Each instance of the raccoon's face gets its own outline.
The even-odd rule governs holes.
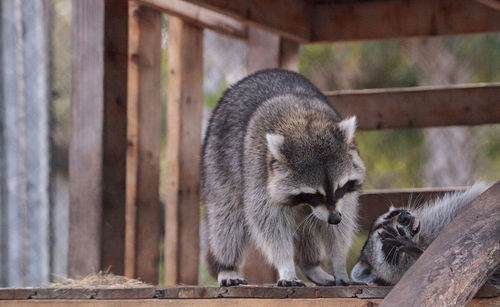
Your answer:
[[[391,207],[389,211],[378,217],[373,223],[367,240],[362,249],[360,257],[353,269],[351,273],[351,277],[354,281],[366,283],[374,282],[380,285],[389,285],[397,282],[401,274],[398,266],[402,260],[403,253],[401,253],[397,247],[383,241],[381,235],[382,231],[389,231],[404,237],[409,240],[416,242],[420,231],[420,224],[419,219],[415,217],[413,213],[408,210]]]
[[[365,167],[356,149],[353,141],[356,122],[355,118],[350,118],[338,123],[315,121],[314,123],[306,122],[303,127],[299,126],[293,131],[281,131],[282,134],[267,134],[268,158],[267,164],[268,172],[268,192],[274,203],[293,206],[298,205],[305,205],[310,207],[315,217],[330,224],[340,224],[344,207],[349,205],[354,206],[353,202],[357,202],[357,195],[365,176]]]

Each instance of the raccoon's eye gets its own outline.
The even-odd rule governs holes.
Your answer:
[[[324,197],[321,193],[317,192],[319,193],[302,193],[294,196],[294,203],[297,204],[305,203],[310,205],[312,206],[316,206],[324,202]]]
[[[336,190],[335,192],[335,196],[337,199],[341,198],[347,193],[353,192],[355,190],[359,189],[360,185],[358,184],[356,180],[351,180],[349,181],[341,187]]]

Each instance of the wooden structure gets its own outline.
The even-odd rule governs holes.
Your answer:
[[[185,284],[194,285],[198,283],[199,244],[199,156],[200,152],[203,66],[203,27],[248,43],[248,73],[271,66],[298,70],[298,46],[303,43],[459,34],[500,31],[500,13],[490,1],[458,0],[363,1],[317,0],[232,0],[109,0],[103,1],[73,0],[73,86],[72,109],[73,130],[70,152],[70,192],[71,196],[69,273],[74,276],[109,267],[113,272],[157,283],[160,228],[155,217],[159,215],[158,192],[160,137],[160,55],[161,13],[169,14],[169,40],[167,161],[168,165],[166,205],[165,254],[165,285]],[[477,85],[349,91],[327,93],[333,105],[344,115],[358,114],[360,129],[403,128],[500,123],[500,84]],[[400,202],[408,198],[408,191],[373,191],[362,196],[362,204],[374,214],[382,210],[380,197],[389,197]],[[263,261],[256,252],[247,263],[247,276],[251,282],[275,282],[274,270],[261,270]],[[440,252],[443,247],[433,246],[415,266],[415,270],[430,264],[431,256]],[[484,210],[498,209],[498,203],[487,197],[481,201]],[[317,290],[279,289],[280,293],[300,291],[320,293],[337,290]],[[494,244],[493,260],[488,263],[488,267],[499,263],[498,246]],[[417,190],[427,198],[443,191]],[[258,297],[258,288],[249,292],[249,296]],[[499,192],[496,187],[492,192],[498,201]],[[412,292],[406,292],[408,302],[413,299]],[[368,225],[370,217],[364,217],[363,226]],[[229,289],[230,293],[247,290]],[[392,293],[388,299],[398,301]],[[470,294],[463,302],[472,299]]]

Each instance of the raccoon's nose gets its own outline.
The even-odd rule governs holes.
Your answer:
[[[398,219],[398,223],[404,226],[408,226],[411,220],[411,214],[405,211],[404,211],[399,215]]]
[[[333,213],[335,214],[330,214],[328,218],[328,223],[331,224],[339,224],[341,222],[342,216],[340,213]]]

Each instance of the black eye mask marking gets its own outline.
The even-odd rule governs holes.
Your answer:
[[[321,193],[317,192],[318,193],[302,193],[294,196],[292,201],[292,205],[296,205],[305,203],[310,205],[314,207],[319,205],[325,202],[325,198]]]
[[[361,188],[361,185],[355,180],[351,180],[349,181],[341,187],[336,190],[335,193],[335,198],[338,199],[342,198],[346,193],[348,193],[352,192]]]

